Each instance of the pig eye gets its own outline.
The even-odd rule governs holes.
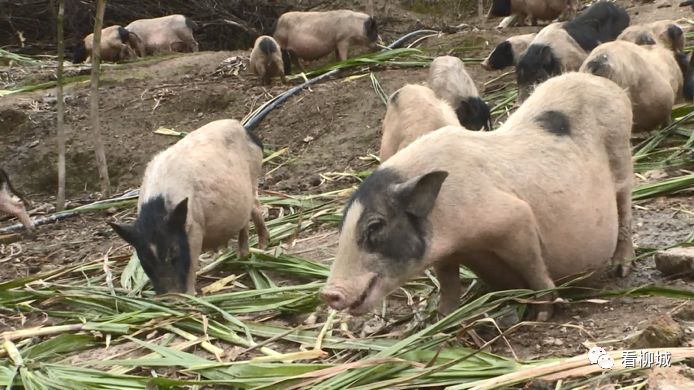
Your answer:
[[[366,228],[366,234],[367,238],[371,241],[374,237],[373,236],[379,233],[382,229],[384,225],[384,221],[379,219],[380,220],[375,220],[369,223]]]

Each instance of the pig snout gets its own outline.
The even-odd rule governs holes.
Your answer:
[[[320,291],[320,296],[322,300],[332,308],[336,310],[346,310],[353,314],[360,314],[369,310],[375,301],[381,297],[377,274],[369,272],[367,274],[347,280],[342,279],[338,280],[329,280],[327,285]]]
[[[332,308],[336,310],[342,310],[346,309],[350,305],[343,290],[335,286],[327,286],[320,291],[320,298],[327,304]]]

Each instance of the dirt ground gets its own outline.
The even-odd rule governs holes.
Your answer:
[[[101,91],[101,124],[115,193],[137,187],[149,158],[177,140],[173,137],[153,134],[160,126],[186,132],[219,118],[242,118],[288,87],[277,83],[268,88],[259,86],[245,68],[249,51],[205,52],[160,57],[104,69]],[[331,177],[330,172],[358,172],[376,167],[373,160],[359,158],[377,153],[385,106],[374,92],[368,76],[352,79],[335,79],[310,87],[270,113],[255,130],[270,151],[288,148],[283,165],[264,178],[260,188],[290,194],[320,193],[357,184],[353,179],[323,180],[320,175]],[[508,336],[508,344],[496,342],[492,350],[508,355],[512,352],[522,358],[575,355],[586,351],[583,341],[613,340],[616,346],[638,328],[662,314],[693,309],[681,306],[681,301],[650,297],[612,299],[603,303],[573,303],[564,305],[550,323],[525,327]],[[0,163],[11,175],[17,187],[25,191],[36,205],[35,216],[50,212],[56,180],[55,163],[55,95],[52,89],[0,98]],[[36,238],[26,237],[20,242],[0,247],[0,281],[102,257],[106,252],[126,254],[130,251],[105,222],[131,216],[133,211],[84,215],[42,227]],[[480,59],[506,35],[538,30],[534,27],[513,28],[500,34],[492,28],[500,20],[482,21],[467,16],[447,18],[388,8],[380,1],[376,11],[387,13],[384,36],[392,38],[421,26],[457,26],[462,20],[470,26],[458,32],[424,41],[422,48],[429,54],[443,54],[462,46],[478,47],[469,54]],[[67,157],[68,198],[73,206],[97,200],[98,177],[93,162],[87,81],[66,87],[66,119],[69,130]],[[635,204],[635,242],[640,248],[661,247],[683,241],[694,228],[694,200],[690,193]],[[331,227],[304,234],[290,252],[321,262],[334,257],[337,236]],[[691,280],[667,280],[655,269],[652,259],[643,259],[629,278],[610,280],[605,287],[627,287],[651,284],[691,289]],[[630,4],[628,10],[634,22],[683,17],[684,11],[672,0]],[[380,69],[375,74],[388,95],[406,83],[424,82],[427,69]],[[6,88],[33,80],[50,80],[53,76],[50,68],[31,71],[0,68]],[[467,67],[484,96],[484,84],[502,73],[486,72],[474,64]],[[687,334],[682,345],[694,345],[692,323],[682,322]],[[482,331],[481,338],[493,336]],[[236,61],[223,62],[235,56]]]

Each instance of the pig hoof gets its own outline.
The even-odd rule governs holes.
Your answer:
[[[553,306],[545,304],[534,306],[531,310],[530,318],[538,322],[546,322],[552,317],[553,313]]]
[[[625,277],[629,275],[631,271],[632,267],[631,263],[622,263],[617,266],[616,272],[619,277]]]

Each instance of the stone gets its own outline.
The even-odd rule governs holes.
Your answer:
[[[644,329],[632,342],[629,347],[633,349],[647,349],[652,348],[675,347],[679,346],[684,335],[682,327],[669,315],[665,314],[653,319]]]
[[[689,276],[694,275],[694,247],[680,247],[657,252],[654,257],[655,258],[656,268],[665,275]]]

